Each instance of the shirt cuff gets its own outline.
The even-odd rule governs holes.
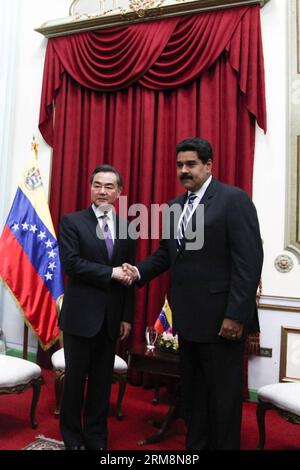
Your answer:
[[[137,267],[135,266],[132,267],[135,269],[135,270],[138,276],[138,280],[137,278],[138,282],[141,278],[140,272],[139,271]]]

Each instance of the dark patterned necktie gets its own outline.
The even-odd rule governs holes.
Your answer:
[[[114,245],[114,242],[112,237],[111,232],[109,228],[107,220],[108,218],[107,213],[103,213],[105,214],[101,216],[98,218],[102,220],[102,230],[104,237],[108,254],[109,259],[113,258],[112,257]]]
[[[177,244],[178,248],[182,247],[183,245],[183,241],[184,235],[188,222],[190,215],[193,210],[193,205],[197,196],[195,193],[190,193],[188,197],[188,202],[186,206],[180,223],[178,227],[177,236]]]

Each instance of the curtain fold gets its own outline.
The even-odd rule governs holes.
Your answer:
[[[57,38],[49,40],[45,62],[40,118],[40,129],[46,141],[53,146],[53,156],[50,204],[53,222],[56,228],[62,215],[87,206],[90,199],[89,176],[96,165],[103,163],[113,164],[121,172],[129,205],[138,202],[150,208],[151,203],[163,204],[183,191],[177,180],[175,146],[180,139],[199,135],[212,143],[214,154],[214,175],[225,182],[239,186],[251,194],[256,121],[266,131],[266,121],[263,55],[261,42],[259,5],[162,20]],[[138,291],[133,339],[137,342],[144,338],[145,324],[153,324],[161,308],[168,285],[168,276],[164,275]],[[139,241],[137,258],[142,259],[157,247],[158,240],[149,239]],[[55,104],[55,122],[53,127],[53,100]]]
[[[91,32],[55,38],[52,43],[55,51],[66,71],[83,86],[100,91],[113,91],[129,86],[143,76],[161,54],[179,20],[174,18],[147,23],[103,29],[97,32]]]
[[[250,12],[245,8],[219,11],[213,14],[209,13],[181,17],[170,39],[159,58],[139,81],[142,85],[152,89],[168,89],[184,85],[194,80],[212,65],[225,49],[228,42],[234,33],[235,29],[245,14]]]
[[[223,53],[228,53],[230,63],[239,76],[240,89],[247,96],[246,105],[256,118],[259,125],[266,131],[266,114],[265,110],[263,57],[261,41],[259,6],[238,8],[168,19],[92,32],[54,38],[49,40],[46,57],[40,116],[40,129],[46,141],[53,145],[52,116],[51,102],[62,84],[62,77],[65,72],[82,86],[97,91],[115,91],[126,88],[135,83],[153,90],[162,90],[180,87],[190,83],[211,67]]]

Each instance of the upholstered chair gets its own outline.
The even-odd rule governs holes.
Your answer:
[[[65,372],[65,363],[64,352],[63,348],[61,348],[53,354],[51,358],[52,365],[55,372],[55,388],[56,404],[54,414],[57,418],[59,416],[60,412],[62,395],[63,383]],[[114,370],[113,375],[113,380],[118,382],[119,384],[118,396],[117,401],[116,411],[115,413],[118,420],[122,419],[123,415],[121,407],[123,398],[125,391],[127,379],[127,374],[128,366],[125,360],[115,354]]]
[[[41,373],[41,368],[36,364],[24,359],[9,356],[2,354],[0,356],[0,394],[18,394],[31,387],[33,391],[30,413],[30,419],[32,428],[37,428],[37,423],[35,415],[37,405],[40,393],[41,386],[44,382]]]
[[[258,391],[257,418],[257,421],[259,433],[259,438],[258,449],[264,449],[265,443],[265,415],[268,410],[274,410],[286,420],[294,424],[300,424],[300,382],[295,383],[277,383],[261,387]]]

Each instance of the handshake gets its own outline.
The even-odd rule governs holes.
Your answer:
[[[140,275],[138,269],[134,266],[131,265],[127,263],[123,263],[122,266],[117,267],[113,268],[112,277],[112,278],[126,286],[130,286],[136,281],[140,279]]]

